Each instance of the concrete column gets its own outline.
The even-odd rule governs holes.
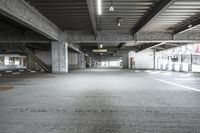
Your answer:
[[[52,51],[52,72],[55,73],[67,73],[68,71],[68,46],[67,41],[66,43],[63,39],[62,41],[52,41],[51,45]]]
[[[128,54],[128,52],[123,52],[122,54],[123,68],[124,69],[128,69],[129,64],[129,60],[127,59],[129,59]]]
[[[84,53],[79,53],[79,58],[78,62],[79,68],[83,69],[86,68],[85,57]]]
[[[156,49],[153,49],[153,62],[154,60],[153,64],[153,68],[155,71],[156,67]]]
[[[89,67],[92,67],[92,59],[93,58],[89,57]]]

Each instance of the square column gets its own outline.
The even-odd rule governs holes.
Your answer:
[[[123,69],[128,69],[129,67],[129,58],[128,54],[129,56],[128,52],[123,52],[122,55]]]
[[[51,45],[52,53],[52,72],[55,73],[67,73],[68,71],[68,46],[67,42],[63,41],[52,41]]]

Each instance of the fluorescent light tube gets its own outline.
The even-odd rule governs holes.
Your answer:
[[[102,13],[102,0],[97,0],[98,11],[98,15],[101,15]]]

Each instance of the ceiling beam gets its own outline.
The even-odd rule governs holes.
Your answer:
[[[120,43],[118,46],[119,50],[120,49],[124,47],[126,43]]]
[[[52,40],[59,40],[59,36],[61,31],[55,24],[50,21],[34,8],[28,4],[25,0],[0,0],[0,15],[2,15],[10,19],[15,22],[35,31],[43,35]]]
[[[133,35],[131,33],[118,31],[113,31],[103,30],[99,32],[98,40],[96,37],[93,33],[94,32],[82,31],[65,31],[67,42],[72,43],[90,43],[94,44],[103,43],[101,44],[108,43],[118,43],[118,44],[123,42],[129,44],[138,45],[135,43],[158,43],[162,42],[179,43],[184,43],[188,42],[191,43],[195,43],[200,41],[200,32],[186,32],[182,34],[173,35],[171,32],[139,32],[133,39]]]
[[[162,13],[171,5],[176,1],[174,0],[160,0],[160,2],[158,2],[158,4],[154,7],[153,8],[153,9],[142,18],[134,28],[133,26],[132,33],[134,34],[138,33],[140,30],[149,24],[154,20]]]
[[[140,52],[148,49],[152,49],[163,45],[167,43],[165,42],[161,42],[163,43],[159,43],[152,46],[150,44],[150,47],[148,47],[137,52]]]
[[[95,0],[87,0],[87,3],[90,16],[93,28],[93,30],[95,34],[96,36],[97,34],[97,26],[95,14],[94,1]]]
[[[68,46],[68,48],[78,53],[82,53],[80,46],[75,44],[69,43]]]
[[[155,49],[162,50],[166,49],[161,47],[156,47]]]
[[[0,43],[24,43],[22,42],[27,43],[50,43],[51,41],[51,40],[44,37],[34,32],[30,31],[25,32],[11,31],[3,31],[5,32],[0,32]]]
[[[199,18],[198,18],[187,23],[187,21],[184,25],[180,25],[182,26],[176,28],[173,32],[174,35],[178,34],[183,33],[190,30],[195,28],[195,27],[200,25],[200,15]]]
[[[168,43],[169,44],[165,44],[167,45],[176,47],[181,46],[180,44],[176,44]]]
[[[166,43],[167,42],[164,42],[157,44],[146,49],[150,49],[155,48],[159,46],[165,45]]]

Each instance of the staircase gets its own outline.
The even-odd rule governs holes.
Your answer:
[[[41,60],[36,56],[35,57],[34,53],[30,50],[23,44],[24,45],[19,45],[20,49],[24,52],[29,56],[30,56],[32,60],[38,64],[43,70],[47,72],[51,72],[51,67],[50,67],[47,65]]]

